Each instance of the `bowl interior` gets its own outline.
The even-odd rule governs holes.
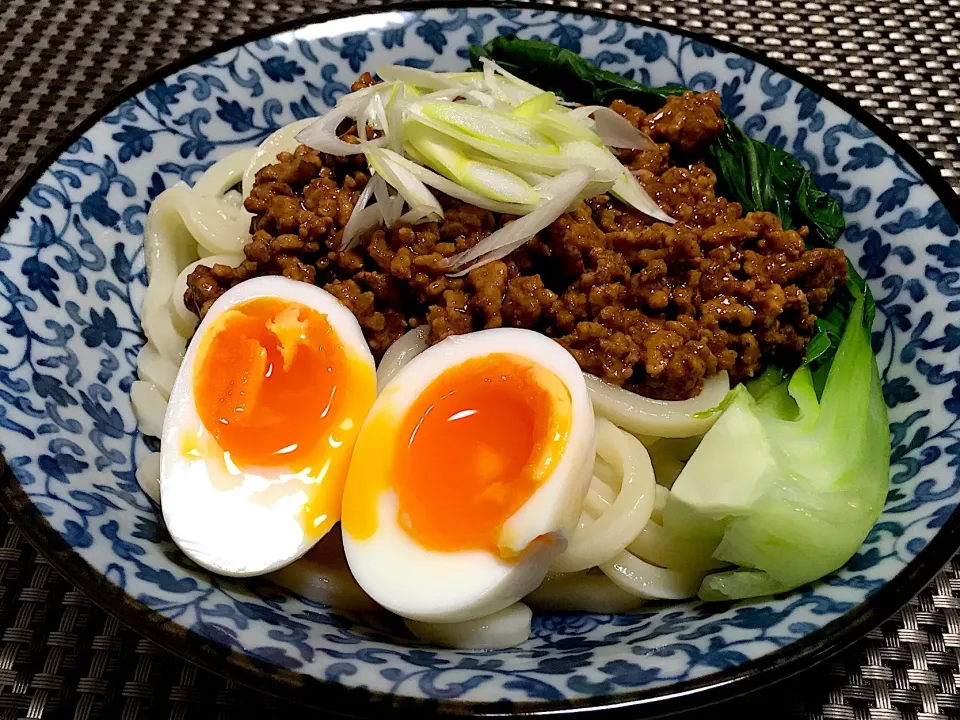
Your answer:
[[[907,567],[950,520],[960,492],[960,323],[958,202],[912,152],[885,138],[801,81],[729,49],[671,31],[599,17],[536,9],[439,8],[348,16],[265,35],[179,67],[127,97],[82,132],[25,191],[0,239],[0,321],[6,326],[0,356],[0,445],[18,483],[8,483],[6,495],[48,550],[58,549],[67,573],[129,620],[150,608],[150,633],[187,653],[200,647],[230,664],[295,686],[324,680],[401,697],[454,701],[537,703],[611,702],[666,689],[681,681],[722,679],[791,646],[796,652],[902,572],[932,576],[938,567]],[[874,338],[892,424],[893,484],[882,516],[859,552],[843,570],[810,587],[770,600],[733,606],[668,605],[629,615],[537,616],[530,641],[502,652],[419,649],[394,625],[369,624],[280,591],[264,582],[232,583],[192,568],[165,536],[158,515],[135,483],[135,467],[153,445],[137,431],[128,396],[140,344],[139,315],[146,279],[141,241],[146,213],[157,194],[181,179],[192,183],[205,168],[238,147],[255,145],[281,125],[325,111],[361,72],[390,61],[444,71],[465,67],[467,46],[507,32],[554,41],[603,66],[650,84],[681,83],[699,91],[717,89],[726,112],[753,136],[789,150],[813,172],[817,184],[841,200],[848,223],[842,245],[873,287],[878,309]]]

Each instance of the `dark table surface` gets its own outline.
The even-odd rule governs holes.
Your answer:
[[[820,79],[851,97],[891,126],[940,169],[956,190],[960,185],[960,0],[888,0],[819,2],[754,0],[641,0],[637,2],[562,2],[565,6],[601,9],[699,31],[763,52]],[[6,0],[0,4],[0,192],[5,192],[46,150],[110,96],[138,78],[184,54],[253,29],[346,6],[360,9],[388,4],[380,2],[290,2],[286,0]],[[7,517],[0,515],[0,720],[23,718],[182,718],[299,717],[305,714],[199,669],[159,649],[100,610],[62,578],[27,543]],[[836,659],[728,710],[742,717],[880,720],[960,718],[958,671],[960,652],[960,556],[902,612]]]

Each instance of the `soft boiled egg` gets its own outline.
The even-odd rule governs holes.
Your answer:
[[[410,361],[382,390],[359,436],[344,491],[342,523],[344,546],[349,566],[357,581],[375,601],[404,618],[428,622],[457,622],[485,616],[505,608],[534,589],[543,578],[553,557],[563,550],[576,527],[594,463],[594,416],[580,367],[562,347],[539,333],[518,329],[494,329],[446,339]]]
[[[164,520],[173,539],[188,556],[203,567],[223,575],[248,576],[272,571],[300,557],[340,519],[342,492],[355,440],[376,396],[375,364],[355,317],[331,295],[316,286],[279,277],[263,277],[242,282],[214,302],[190,343],[170,396],[161,439],[160,493]]]

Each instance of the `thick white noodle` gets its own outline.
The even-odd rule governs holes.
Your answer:
[[[657,600],[681,600],[696,596],[704,573],[683,573],[659,567],[643,561],[626,550],[613,559],[599,566],[602,572],[621,588],[641,598]]]
[[[377,369],[377,387],[379,393],[403,367],[421,353],[427,349],[427,341],[430,331],[430,325],[422,325],[409,331],[391,345],[384,354]]]
[[[202,255],[208,264],[219,262],[236,266],[242,259],[242,249],[249,239],[250,215],[237,204],[225,201],[223,195],[239,182],[254,152],[247,149],[233,154],[211,166],[198,180],[194,189],[181,182],[160,194],[154,201],[147,218],[144,237],[144,251],[148,275],[148,284],[141,310],[141,326],[147,341],[137,359],[139,380],[131,387],[131,401],[140,430],[146,434],[158,436],[161,431],[169,393],[183,356],[187,341],[196,327],[196,318],[186,310],[183,300],[187,276]]]
[[[149,343],[153,344],[159,354],[179,365],[186,345],[186,338],[179,333],[173,323],[170,299],[173,288],[181,269],[197,259],[196,242],[182,221],[176,196],[165,191],[156,198],[148,214],[144,239],[144,251],[149,281],[141,311],[141,325]]]
[[[245,148],[236,151],[216,163],[201,175],[193,186],[193,192],[200,196],[220,198],[242,181],[245,172],[254,156],[258,151],[253,148]]]
[[[164,192],[174,196],[182,221],[199,246],[213,254],[240,254],[250,238],[249,230],[251,215],[243,209],[237,209],[220,200],[196,194],[185,184],[179,183]]]
[[[550,569],[555,572],[573,572],[600,565],[620,553],[647,523],[653,511],[656,485],[653,468],[646,449],[638,440],[606,420],[600,418],[596,424],[596,451],[622,478],[620,490],[615,499],[595,520],[584,522],[573,535],[566,550],[554,559]]]
[[[680,438],[704,434],[719,417],[719,413],[713,413],[707,417],[697,418],[693,415],[711,410],[720,404],[730,389],[727,372],[721,372],[705,380],[701,394],[691,399],[679,401],[665,401],[643,397],[622,388],[604,382],[595,376],[588,374],[584,375],[596,415],[609,420],[619,427],[634,434],[673,438]]]
[[[594,470],[595,477],[600,480],[612,490],[615,491],[619,489],[622,481],[622,475],[618,474],[615,468],[608,463],[601,457],[597,456],[595,459]],[[610,497],[615,497],[615,493]]]
[[[327,605],[338,610],[350,612],[373,612],[381,608],[362,589],[350,572],[343,549],[342,536],[339,523],[305,555],[293,563],[266,576],[277,584],[288,589],[309,600]]]
[[[300,143],[296,139],[297,133],[312,123],[317,118],[305,118],[286,125],[273,133],[255,150],[242,174],[242,194],[244,198],[249,196],[255,180],[256,173],[265,166],[276,162],[277,155],[282,152],[294,152]]]
[[[618,497],[618,493],[606,482],[595,475],[585,498],[583,507],[589,514],[593,518],[600,517],[614,504]]]
[[[601,573],[595,571],[548,575],[538,588],[523,600],[538,612],[551,613],[568,613],[587,612],[616,614],[628,612],[642,605],[644,600],[631,593],[626,592]]]
[[[530,637],[532,613],[529,607],[522,603],[515,603],[494,614],[472,620],[454,623],[428,623],[409,620],[405,620],[406,627],[420,640],[427,643],[455,649],[499,649],[516,646],[526,641]]]
[[[597,473],[599,463],[595,463],[594,469],[595,475],[584,501],[584,508],[594,517],[601,515],[616,499],[617,491],[613,489],[614,483],[603,478]],[[669,489],[657,483],[654,489],[654,498],[651,519],[657,522],[661,522],[661,514],[669,496]],[[615,484],[619,485],[619,481]]]
[[[136,477],[138,484],[141,489],[155,504],[159,505],[161,501],[159,477],[160,475],[160,454],[157,452],[152,452],[145,456],[138,466],[136,472]]]
[[[167,405],[167,400],[156,386],[151,383],[140,380],[134,382],[131,387],[130,394],[132,408],[137,418],[140,431],[146,435],[158,437],[162,434],[163,421]]]
[[[147,343],[137,357],[137,372],[140,379],[154,385],[165,399],[168,399],[179,368],[177,364],[159,354],[156,348],[152,343]]]

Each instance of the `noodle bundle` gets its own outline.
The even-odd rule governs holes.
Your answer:
[[[170,393],[188,341],[197,326],[197,317],[184,306],[184,296],[187,275],[200,263],[236,265],[243,260],[243,248],[249,240],[250,216],[238,201],[239,195],[234,189],[257,153],[245,148],[216,163],[203,173],[192,188],[181,182],[158,195],[149,212],[145,229],[144,248],[149,281],[141,311],[141,326],[147,341],[137,357],[138,380],[131,386],[131,402],[140,429],[145,435],[160,436]],[[137,472],[137,480],[148,496],[159,501],[159,454],[153,453],[140,463]]]

